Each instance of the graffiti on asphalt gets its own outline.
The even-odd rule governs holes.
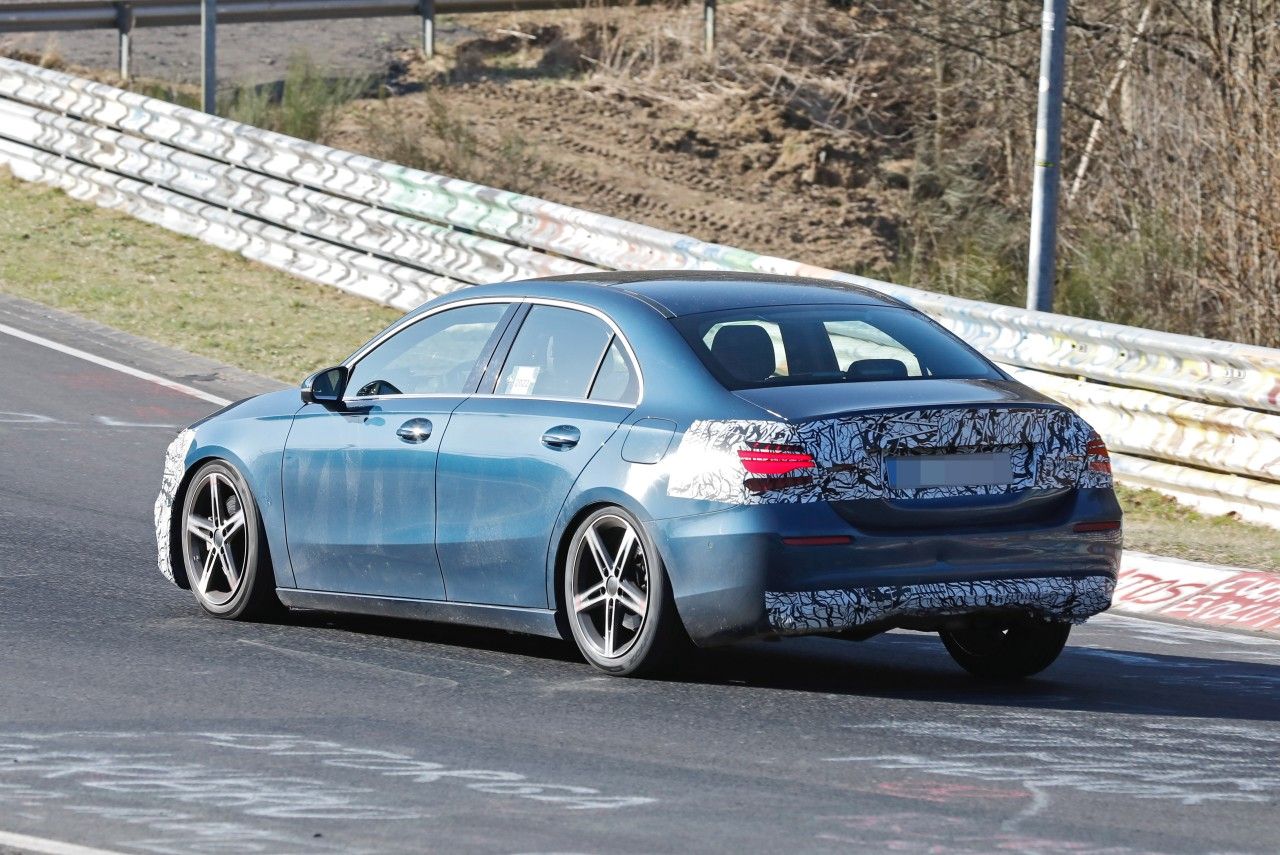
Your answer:
[[[58,822],[60,811],[98,819],[104,827],[118,827],[116,844],[141,851],[190,855],[227,851],[289,853],[361,850],[310,833],[315,823],[360,821],[389,822],[426,820],[445,794],[436,787],[461,788],[483,798],[515,799],[571,810],[614,809],[644,805],[657,801],[647,796],[606,794],[596,788],[541,780],[510,770],[460,767],[417,758],[408,753],[365,748],[289,734],[90,732],[0,734],[0,815],[15,815],[41,824]],[[390,777],[415,786],[380,786],[378,779]],[[272,758],[272,763],[244,763],[249,753]]]
[[[1280,773],[1271,759],[1280,754],[1280,734],[1250,725],[1206,722],[1136,721],[1124,727],[1101,724],[1096,719],[1007,710],[997,722],[987,715],[972,714],[945,721],[892,721],[844,726],[853,730],[890,730],[926,739],[938,749],[927,754],[867,754],[827,756],[828,761],[864,765],[876,769],[903,770],[989,782],[1020,782],[1028,786],[1149,799],[1171,799],[1191,806],[1217,802],[1269,803],[1280,795]]]

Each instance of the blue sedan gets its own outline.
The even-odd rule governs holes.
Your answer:
[[[747,639],[813,634],[860,640],[894,628],[938,633],[958,664],[984,678],[1018,678],[1041,671],[1059,656],[1071,627],[1110,606],[1121,545],[1121,520],[1105,445],[1079,415],[1022,385],[925,315],[874,291],[824,282],[758,275],[678,273],[562,277],[465,289],[414,309],[338,365],[310,376],[300,387],[240,401],[182,431],[169,448],[155,514],[160,570],[214,617],[250,619],[289,607],[454,622],[572,639],[590,664],[614,675],[646,673],[671,665],[692,648]]]

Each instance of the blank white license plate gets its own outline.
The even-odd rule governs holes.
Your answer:
[[[915,489],[933,487],[958,487],[1012,484],[1011,452],[999,452],[944,455],[922,455],[891,457],[887,458],[887,473],[890,486],[900,489]]]

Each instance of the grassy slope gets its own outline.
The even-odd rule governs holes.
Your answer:
[[[337,362],[400,314],[325,286],[309,283],[208,245],[71,198],[53,189],[20,181],[0,169],[0,290],[51,305],[154,340],[293,383],[320,367]]]
[[[49,304],[178,348],[292,382],[318,367],[335,362],[396,317],[397,313],[324,286],[311,284],[166,230],[74,200],[57,191],[21,182],[0,171],[0,290]],[[1126,542],[1131,548],[1184,558],[1280,570],[1280,531],[1245,525],[1227,517],[1207,518],[1150,491],[1120,490],[1126,514]]]

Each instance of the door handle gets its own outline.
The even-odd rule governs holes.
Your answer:
[[[541,440],[543,445],[554,450],[567,450],[576,446],[580,440],[581,436],[579,429],[571,425],[558,425],[547,430],[542,436]]]
[[[433,426],[430,420],[423,418],[415,418],[407,421],[397,429],[396,434],[403,442],[416,444],[426,441],[431,435]]]

